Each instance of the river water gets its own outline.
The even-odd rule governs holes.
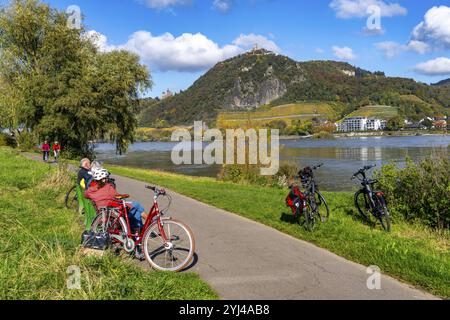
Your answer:
[[[407,157],[416,161],[434,154],[443,154],[450,158],[450,136],[430,136],[392,137],[368,137],[340,138],[332,140],[305,139],[291,140],[281,140],[280,149],[281,162],[295,164],[303,167],[322,163],[326,165],[317,171],[317,179],[322,190],[331,191],[341,191],[352,190],[357,184],[349,180],[353,173],[366,165],[373,164],[380,166],[387,163],[394,162],[399,166],[403,166]],[[194,176],[216,177],[220,170],[219,166],[198,165],[180,166],[174,165],[171,160],[171,151],[177,143],[167,142],[134,143],[126,155],[120,156],[116,155],[114,145],[106,144],[99,144],[96,148],[99,160],[109,164],[115,164],[143,168],[154,169]]]

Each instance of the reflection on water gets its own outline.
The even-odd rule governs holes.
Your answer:
[[[280,150],[281,162],[305,166],[321,163],[326,164],[317,173],[317,177],[322,189],[332,191],[351,190],[356,186],[350,179],[353,173],[363,166],[370,164],[376,164],[380,166],[386,163],[394,162],[403,167],[407,157],[417,161],[434,154],[442,154],[450,158],[450,136],[422,136],[420,137],[381,137],[359,138],[345,138],[333,140],[323,140],[303,139],[282,141]],[[197,165],[181,166],[174,166],[171,161],[171,150],[177,143],[154,142],[156,143],[137,143],[131,146],[129,153],[123,156],[116,156],[114,145],[104,144],[99,145],[96,150],[99,154],[99,159],[107,163],[161,170],[188,175],[216,177],[220,170],[220,166]]]

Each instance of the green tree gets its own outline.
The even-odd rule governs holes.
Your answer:
[[[403,118],[397,116],[397,117],[390,119],[387,124],[387,130],[391,131],[395,131],[399,130],[404,127],[404,119],[401,119]]]
[[[98,51],[91,39],[87,37],[84,29],[72,29],[67,26],[67,17],[65,13],[53,9],[37,0],[14,0],[0,12],[0,52],[3,59],[0,63],[0,76],[8,86],[18,89],[15,101],[21,106],[20,117],[15,118],[15,124],[22,123],[42,137],[60,140],[66,148],[77,154],[87,154],[89,142],[98,138],[107,138],[116,143],[118,152],[122,153],[132,141],[137,123],[135,116],[139,93],[151,87],[151,79],[147,68],[139,63],[139,58],[134,54],[124,51],[104,53]]]
[[[425,119],[422,123],[427,129],[431,129],[433,126],[433,122],[427,118],[425,118]]]

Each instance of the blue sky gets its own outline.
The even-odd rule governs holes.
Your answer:
[[[121,48],[135,51],[150,68],[155,84],[149,96],[159,96],[166,89],[177,91],[186,89],[202,74],[215,63],[247,50],[255,43],[299,61],[312,60],[341,60],[372,71],[380,70],[391,76],[406,77],[429,83],[450,77],[450,1],[382,0],[299,0],[293,1],[279,0],[46,0],[53,6],[63,10],[72,5],[79,6],[85,18],[85,28],[94,34],[100,48],[105,51]],[[368,17],[367,9],[371,4],[380,8],[381,28],[369,35],[366,29]]]

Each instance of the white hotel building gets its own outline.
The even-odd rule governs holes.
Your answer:
[[[358,117],[345,118],[342,122],[336,124],[338,132],[357,132],[372,131],[376,131],[385,130],[387,126],[387,121],[374,118]]]

